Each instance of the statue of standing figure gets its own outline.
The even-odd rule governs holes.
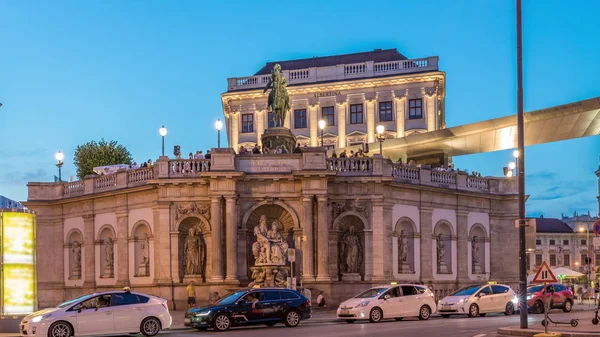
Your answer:
[[[473,264],[479,264],[479,245],[478,238],[477,236],[473,236],[471,244],[472,252],[472,260]]]
[[[400,235],[398,239],[398,249],[400,260],[400,262],[406,262],[408,258],[408,239],[404,233],[404,230],[401,230]]]
[[[114,241],[110,237],[106,240],[105,245],[105,256],[106,266],[111,267],[115,266],[114,265]]]
[[[74,255],[74,269],[77,270],[81,270],[82,254],[81,245],[79,242],[75,242],[73,247],[72,251]]]
[[[275,127],[282,127],[287,113],[291,109],[290,101],[286,86],[287,86],[287,81],[281,72],[281,66],[276,63],[271,73],[271,77],[263,92],[264,93],[271,88],[272,89],[268,97],[268,108],[270,112],[272,112]]]
[[[271,262],[271,245],[267,235],[269,231],[267,227],[267,219],[266,215],[261,215],[259,219],[259,223],[254,229],[254,235],[257,241],[252,245],[252,250],[255,260],[255,264],[262,264]]]
[[[352,274],[359,273],[362,262],[362,249],[359,236],[356,234],[354,225],[350,225],[347,232],[343,236],[341,244],[341,273],[350,273]]]
[[[443,240],[443,236],[442,234],[438,234],[437,239],[437,259],[438,265],[444,264],[445,248],[445,246]]]
[[[204,246],[202,241],[200,237],[196,235],[196,231],[195,227],[191,227],[189,231],[189,235],[187,237],[184,245],[185,259],[185,275],[202,275],[203,270],[204,252]]]

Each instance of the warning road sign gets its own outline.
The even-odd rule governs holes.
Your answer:
[[[536,273],[534,279],[533,277],[532,283],[553,283],[558,282],[557,279],[550,268],[546,261],[543,261],[541,265]]]
[[[593,230],[597,236],[600,236],[600,219],[599,219],[597,220],[596,220],[593,226]]]

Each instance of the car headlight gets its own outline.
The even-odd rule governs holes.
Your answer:
[[[32,319],[31,320],[32,323],[36,323],[42,321],[40,320],[48,318],[53,315],[51,314],[45,314],[47,315],[37,316]]]
[[[462,304],[466,302],[468,300],[466,299],[462,298],[464,299],[460,299],[457,304]]]
[[[198,317],[199,316],[206,316],[210,314],[211,312],[211,310],[207,310],[209,311],[203,311],[195,315]]]
[[[514,298],[511,300],[513,304],[518,304],[519,300],[518,297],[514,296],[516,297],[512,297]]]
[[[363,307],[367,306],[370,302],[371,301],[364,301],[355,306],[355,308]]]
[[[527,300],[529,300],[535,297],[533,296],[535,295],[528,295],[527,298]]]

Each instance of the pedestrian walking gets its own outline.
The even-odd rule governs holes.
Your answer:
[[[188,308],[191,308],[196,305],[196,294],[195,290],[194,281],[191,281],[189,285],[188,285],[186,289],[188,294]]]
[[[317,298],[317,303],[318,307],[326,308],[326,301],[324,296],[323,291],[320,291],[320,292]]]

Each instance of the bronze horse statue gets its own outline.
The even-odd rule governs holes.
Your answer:
[[[287,86],[287,81],[281,73],[281,65],[276,64],[273,69],[271,76],[263,92],[264,93],[271,88],[271,90],[268,96],[268,109],[272,114],[275,127],[283,127],[287,112],[291,109],[289,97],[286,86]]]

